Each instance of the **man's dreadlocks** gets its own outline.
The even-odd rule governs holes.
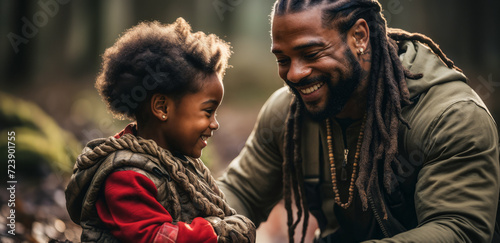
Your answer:
[[[411,104],[406,78],[413,79],[420,79],[423,74],[413,74],[403,67],[398,55],[398,42],[405,40],[418,41],[427,45],[450,68],[454,68],[460,71],[432,40],[424,35],[386,27],[387,23],[381,12],[382,8],[379,2],[375,0],[277,0],[274,7],[272,16],[278,16],[307,10],[320,5],[323,11],[323,27],[328,28],[336,28],[345,38],[348,31],[358,19],[363,18],[369,23],[372,52],[371,69],[368,95],[366,121],[359,164],[359,173],[356,181],[356,185],[364,210],[368,209],[368,198],[372,198],[382,209],[385,219],[387,215],[381,189],[379,185],[379,167],[384,168],[381,174],[385,190],[389,193],[397,186],[396,173],[393,168],[401,172],[401,165],[396,157],[398,150],[398,127],[400,122],[409,128],[407,121],[402,117],[401,112],[403,106]],[[297,96],[292,101],[286,123],[284,147],[283,179],[285,207],[288,215],[289,241],[293,242],[294,231],[304,214],[304,220],[301,242],[304,241],[308,223],[307,203],[305,193],[300,150],[300,127],[303,107]],[[297,209],[297,220],[293,221],[292,206],[292,193]]]

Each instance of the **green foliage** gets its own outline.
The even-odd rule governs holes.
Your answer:
[[[19,174],[26,170],[31,175],[35,175],[39,173],[41,168],[48,168],[64,174],[70,174],[77,155],[81,150],[81,146],[77,140],[71,134],[60,128],[56,122],[35,104],[20,99],[4,93],[0,93],[0,134],[2,134],[0,141],[0,151],[4,154],[3,158],[7,157],[6,153],[8,149],[7,132],[15,131],[15,150],[16,170]],[[7,160],[2,160],[2,163],[6,164]]]

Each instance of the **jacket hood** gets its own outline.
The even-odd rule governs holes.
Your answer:
[[[462,73],[454,69],[447,67],[445,63],[438,56],[432,52],[432,50],[420,42],[406,41],[402,41],[400,44],[400,59],[404,67],[406,67],[411,72],[417,74],[422,73],[423,77],[417,80],[407,79],[407,83],[410,94],[410,98],[413,98],[425,92],[430,88],[435,85],[453,81],[460,81],[467,82],[466,76]]]
[[[78,224],[82,222],[92,221],[98,218],[95,205],[100,195],[101,189],[108,175],[119,169],[127,167],[134,168],[154,175],[159,178],[167,178],[169,173],[162,165],[162,163],[183,163],[178,160],[174,161],[173,156],[166,150],[159,151],[159,148],[153,140],[149,140],[138,138],[131,134],[126,134],[119,138],[111,137],[92,140],[86,146],[83,150],[81,155],[77,158],[72,176],[68,184],[65,192],[66,196],[66,206],[71,219]],[[160,157],[157,153],[162,153]]]
[[[80,222],[82,212],[82,208],[85,200],[85,196],[93,178],[92,173],[96,173],[95,172],[99,166],[95,166],[89,170],[93,172],[86,175],[85,171],[90,167],[97,164],[101,160],[106,156],[90,156],[90,155],[95,147],[98,146],[107,140],[103,138],[99,138],[101,139],[96,139],[89,142],[87,144],[77,159],[73,169],[73,174],[69,183],[66,188],[65,192],[66,198],[66,206],[69,214],[71,218],[75,223],[79,224]],[[91,159],[88,157],[94,157]]]
[[[93,165],[101,159],[107,156],[107,154],[100,156],[90,156],[91,153],[94,154],[93,152],[94,148],[102,144],[106,141],[106,138],[97,138],[99,139],[95,139],[88,142],[82,152],[77,158],[74,169],[85,169]],[[88,159],[83,159],[84,157]]]

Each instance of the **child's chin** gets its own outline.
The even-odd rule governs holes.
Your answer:
[[[197,159],[201,157],[202,153],[202,151],[198,151],[200,152],[196,152],[189,155],[191,157]]]

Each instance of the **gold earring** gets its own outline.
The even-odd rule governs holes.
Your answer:
[[[166,119],[166,116],[164,115],[162,115],[162,119]]]

